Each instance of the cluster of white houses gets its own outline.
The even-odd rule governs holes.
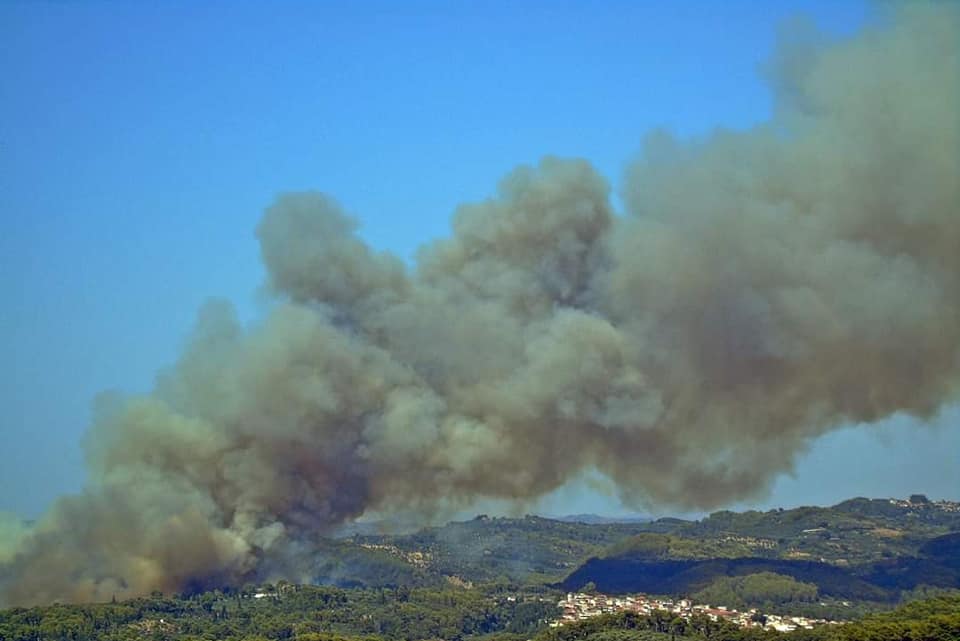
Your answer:
[[[932,501],[928,500],[925,495],[913,495],[906,500],[890,498],[889,503],[899,508],[910,509],[938,509],[945,512],[955,513],[960,512],[960,502],[946,500]]]
[[[696,616],[705,616],[715,621],[725,620],[742,627],[762,627],[779,631],[790,631],[800,628],[810,629],[818,625],[837,623],[821,619],[761,613],[754,609],[743,612],[721,606],[713,606],[694,603],[687,599],[672,600],[649,597],[642,594],[618,597],[599,594],[571,593],[557,604],[563,612],[560,619],[551,623],[552,628],[595,616],[626,611],[649,614],[656,610],[666,611],[682,619],[688,620]]]

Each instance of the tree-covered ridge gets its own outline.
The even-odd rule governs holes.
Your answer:
[[[604,550],[601,556],[605,558],[628,558],[642,560],[735,558],[753,555],[757,546],[750,543],[756,539],[741,536],[705,537],[695,537],[645,532],[623,540]]]
[[[318,546],[325,552],[312,562],[314,582],[345,587],[391,587],[401,585],[425,587],[503,581],[560,585],[563,589],[576,590],[591,582],[609,593],[642,592],[689,595],[704,589],[717,579],[772,573],[817,586],[820,598],[889,604],[897,602],[903,592],[929,586],[945,588],[960,587],[960,548],[956,533],[950,533],[960,514],[933,503],[917,504],[907,501],[856,499],[832,507],[736,513],[721,511],[699,521],[665,519],[649,522],[609,523],[569,522],[531,516],[520,518],[478,518],[400,535],[357,535]],[[808,607],[805,601],[794,601],[793,606]]]
[[[651,523],[603,523],[591,524],[563,521],[534,516],[519,518],[493,518],[481,516],[469,521],[449,523],[443,526],[427,528],[411,534],[393,536],[387,535],[354,536],[351,540],[360,545],[389,545],[404,553],[420,553],[425,555],[428,570],[440,575],[457,577],[470,581],[512,580],[528,581],[532,579],[558,580],[583,561],[626,537],[646,531],[651,527]]]
[[[711,584],[728,585],[751,575],[773,573],[816,586],[820,598],[894,604],[907,592],[928,587],[960,589],[960,507],[957,503],[927,501],[920,496],[907,500],[853,499],[832,507],[806,507],[784,510],[715,513],[699,521],[661,520],[646,526],[660,526],[660,531],[646,531],[617,542],[581,565],[560,583],[564,589],[576,591],[589,582],[608,593],[647,592],[677,594],[691,594],[708,589]],[[806,608],[802,599],[791,603]],[[755,599],[750,605],[763,604]]]
[[[722,537],[732,535],[744,536],[775,543],[774,555],[789,558],[807,558],[848,565],[905,555],[916,555],[924,543],[934,537],[960,530],[960,504],[948,502],[930,502],[917,495],[911,500],[854,498],[831,507],[801,507],[789,510],[749,511],[739,513],[727,511],[717,512],[678,531],[693,537]]]
[[[693,594],[692,599],[697,603],[720,604],[737,609],[746,609],[753,606],[759,606],[764,610],[770,610],[784,604],[802,602],[813,602],[819,597],[819,590],[817,584],[798,581],[792,577],[769,572],[760,572],[743,576],[733,577],[718,577],[703,589]]]
[[[734,512],[720,511],[698,521],[670,518],[647,522],[601,523],[568,522],[533,516],[518,518],[478,518],[402,535],[356,535],[350,539],[354,544],[391,546],[401,553],[394,558],[413,553],[425,554],[421,576],[455,576],[468,581],[485,581],[501,579],[559,581],[591,557],[630,556],[673,560],[754,558],[817,562],[850,569],[868,564],[896,565],[901,558],[931,560],[942,566],[942,560],[924,547],[935,538],[960,530],[960,505],[954,504],[857,498],[829,507],[804,507],[787,510]],[[937,584],[950,585],[953,579],[941,577]],[[889,577],[900,570],[892,566]]]

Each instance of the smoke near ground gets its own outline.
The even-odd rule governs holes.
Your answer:
[[[611,208],[608,183],[585,161],[549,158],[506,175],[493,198],[458,209],[451,237],[422,247],[415,270],[360,241],[353,221],[330,196],[319,193],[285,194],[268,208],[257,231],[276,307],[251,331],[239,326],[228,303],[214,302],[201,310],[196,331],[178,364],[160,376],[150,397],[100,399],[86,445],[91,481],[82,494],[63,498],[36,526],[0,551],[0,601],[10,604],[94,600],[268,578],[310,579],[310,539],[371,510],[439,515],[479,499],[531,500],[594,468],[611,478],[627,504],[709,508],[757,495],[817,436],[844,423],[875,421],[899,411],[926,419],[957,398],[960,376],[960,16],[952,6],[911,4],[851,41],[831,43],[804,29],[789,30],[767,72],[777,101],[774,121],[748,132],[722,132],[692,144],[654,132],[626,174],[623,215]]]

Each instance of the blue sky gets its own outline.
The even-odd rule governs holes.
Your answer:
[[[35,517],[60,493],[78,490],[84,481],[80,440],[89,420],[91,399],[101,390],[145,391],[158,367],[173,361],[200,305],[209,295],[232,299],[246,320],[256,319],[266,304],[257,292],[263,277],[253,230],[262,210],[279,191],[314,188],[332,193],[360,219],[368,242],[410,259],[419,244],[448,232],[448,219],[457,203],[484,198],[508,169],[548,154],[587,157],[617,186],[623,165],[636,153],[644,133],[661,125],[685,137],[705,134],[715,127],[745,128],[768,118],[771,100],[758,71],[773,47],[777,25],[794,14],[807,14],[831,33],[850,33],[869,17],[864,3],[850,2],[509,2],[225,3],[2,3],[0,14],[0,351],[6,366],[0,373],[0,509]],[[823,503],[858,494],[885,496],[920,491],[959,498],[960,414],[953,408],[930,428],[911,430],[907,419],[895,418],[880,428],[850,427],[825,438],[798,464],[795,476],[778,480],[767,504]],[[575,486],[544,504],[549,511],[615,511],[616,503],[594,491]]]

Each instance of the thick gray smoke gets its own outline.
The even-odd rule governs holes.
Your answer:
[[[759,494],[817,436],[843,423],[877,420],[900,411],[926,419],[957,397],[960,372],[960,21],[955,6],[909,5],[851,41],[824,44],[816,37],[789,36],[768,70],[778,103],[773,122],[748,132],[722,132],[691,145],[654,133],[625,177],[625,215],[613,213],[606,183],[585,161],[550,158],[508,174],[492,199],[456,211],[453,236],[422,248],[415,270],[361,242],[354,222],[331,197],[318,193],[283,194],[267,211],[257,230],[277,307],[251,332],[239,327],[228,304],[209,304],[183,357],[146,398],[103,399],[87,442],[91,481],[83,494],[64,498],[14,549],[0,553],[0,588],[6,603],[101,599],[283,575],[296,580],[311,537],[371,510],[436,514],[484,498],[529,501],[594,468],[613,479],[626,502],[707,508]]]

